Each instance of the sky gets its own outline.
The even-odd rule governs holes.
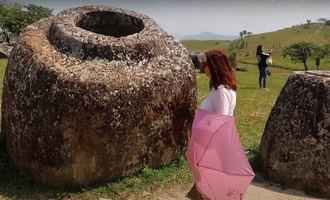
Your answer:
[[[85,5],[109,5],[137,11],[152,18],[166,31],[178,37],[197,34],[203,32],[209,32],[224,35],[233,35],[238,36],[242,30],[246,30],[255,34],[274,31],[297,24],[305,23],[308,19],[315,21],[320,18],[326,18],[330,19],[330,0],[93,0],[47,0],[10,0],[18,3],[25,4],[31,3],[44,6],[53,9],[53,13],[56,14],[62,10],[73,7]]]

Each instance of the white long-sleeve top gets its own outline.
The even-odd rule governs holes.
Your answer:
[[[236,104],[236,91],[235,91],[231,89],[227,89],[224,85],[220,85],[216,91],[213,87],[209,94],[200,107],[200,109],[206,110],[212,112],[218,113],[220,115],[226,115],[233,116]]]

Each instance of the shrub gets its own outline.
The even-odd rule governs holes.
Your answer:
[[[328,21],[325,21],[325,25],[330,25],[330,20],[326,20]]]
[[[237,59],[237,54],[234,52],[232,52],[229,57],[230,62],[231,62],[233,68],[236,68],[237,66],[237,62],[236,57]]]

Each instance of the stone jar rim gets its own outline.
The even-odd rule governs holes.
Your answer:
[[[298,74],[304,74],[308,75],[313,76],[323,77],[330,78],[330,71],[328,70],[321,70],[323,71],[315,70],[311,70],[307,71],[296,71],[293,73]]]
[[[160,29],[152,19],[146,16],[133,11],[107,6],[85,6],[69,9],[61,12],[53,18],[48,34],[47,34],[49,41],[63,53],[82,59],[86,59],[86,51],[90,51],[96,53],[95,55],[91,55],[91,59],[94,59],[95,57],[106,58],[110,60],[117,60],[116,56],[125,52],[124,56],[133,58],[138,57],[141,52],[137,52],[143,47],[146,50],[151,49],[158,42],[158,35],[156,34]],[[98,33],[79,27],[79,22],[91,13],[103,13],[117,13],[130,18],[136,19],[142,26],[139,31],[119,37],[115,37],[110,35],[106,35]],[[65,41],[65,44],[61,44],[57,45],[58,41]],[[61,49],[64,45],[66,48]],[[94,49],[100,49],[97,51]]]

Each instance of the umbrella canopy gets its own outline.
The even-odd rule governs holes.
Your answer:
[[[192,135],[188,145],[186,156],[187,158],[194,177],[196,186],[200,193],[212,200],[239,200],[243,199],[245,193],[250,183],[255,175],[249,163],[245,154],[236,129],[234,116],[228,116],[220,115],[203,110],[200,109],[196,114],[192,128]]]

